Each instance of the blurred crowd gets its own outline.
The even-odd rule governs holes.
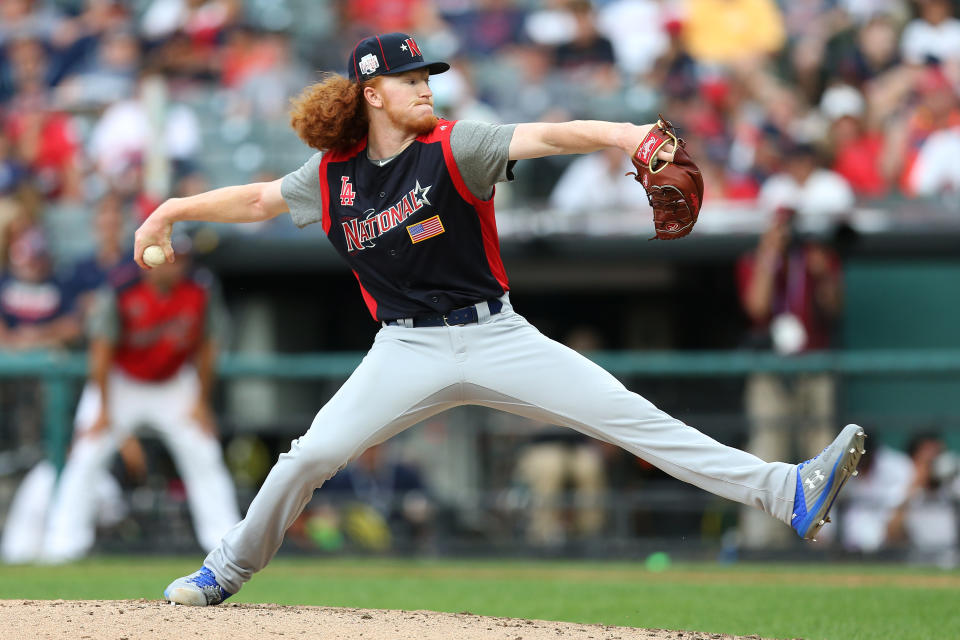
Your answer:
[[[844,213],[857,202],[928,197],[953,201],[960,185],[960,167],[949,160],[960,151],[960,25],[954,0],[856,0],[785,2],[750,0],[397,0],[385,3],[362,0],[249,0],[1,0],[0,7],[0,245],[5,257],[14,239],[33,225],[53,235],[56,266],[77,258],[85,239],[72,232],[106,194],[120,198],[129,227],[165,197],[292,171],[308,154],[286,127],[287,101],[323,69],[343,71],[343,52],[368,33],[399,30],[415,34],[430,56],[451,60],[454,69],[433,79],[437,111],[449,117],[508,122],[586,118],[648,122],[661,112],[672,118],[705,171],[707,202],[737,201],[770,209],[786,205],[809,217]],[[521,163],[522,180],[504,193],[514,205],[548,205],[560,211],[642,208],[642,198],[622,180],[625,158],[602,155]],[[587,180],[606,189],[578,189]]]

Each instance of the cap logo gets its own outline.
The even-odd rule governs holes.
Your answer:
[[[375,72],[379,67],[379,60],[376,55],[372,53],[368,53],[361,58],[358,65],[361,75],[369,75]]]
[[[422,56],[422,54],[416,42],[411,38],[407,38],[401,46],[401,50],[405,51],[409,50],[411,57]]]

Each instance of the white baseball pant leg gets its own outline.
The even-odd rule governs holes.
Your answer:
[[[6,517],[0,542],[0,557],[4,563],[11,564],[31,563],[40,559],[48,510],[56,482],[57,474],[55,466],[50,461],[44,460],[35,465],[24,477],[17,489]]]
[[[450,328],[456,342],[463,344],[465,385],[474,389],[467,391],[473,402],[541,421],[569,427],[603,441],[614,444],[653,464],[672,476],[725,498],[756,507],[789,524],[795,491],[796,465],[779,462],[768,463],[748,453],[722,444],[660,410],[640,395],[630,391],[616,378],[581,354],[544,336],[521,316],[512,312],[495,316],[481,331],[470,332],[471,325]]]
[[[60,480],[53,503],[43,554],[51,561],[63,561],[82,557],[94,545],[95,495],[90,489],[97,475],[102,473],[122,442],[141,425],[150,425],[164,441],[186,486],[188,501],[198,540],[207,551],[216,546],[224,532],[239,520],[235,491],[223,461],[218,442],[204,431],[189,414],[197,397],[199,385],[193,368],[185,367],[171,379],[158,383],[146,383],[134,380],[118,371],[111,372],[110,423],[108,431],[94,436],[84,435],[75,440]],[[88,384],[81,398],[77,414],[77,429],[82,432],[87,430],[100,412],[100,394],[95,385]]]
[[[280,455],[250,506],[244,519],[227,533],[219,546],[206,557],[204,564],[214,572],[220,585],[230,593],[236,593],[253,574],[265,567],[279,549],[286,531],[303,510],[316,488],[368,448],[435,414],[463,403],[459,382],[459,374],[443,331],[412,330],[400,335],[390,327],[379,332],[370,350],[347,381],[319,412],[306,433],[292,442],[290,450]]]
[[[149,417],[143,416],[144,421],[149,421],[159,434],[169,452],[186,489],[188,504],[196,536],[201,547],[208,552],[216,547],[225,533],[240,520],[235,487],[224,462],[220,442],[204,430],[191,414],[200,390],[195,370],[191,367],[185,367],[168,383],[169,387],[151,408]]]
[[[543,336],[506,303],[502,312],[492,317],[483,313],[479,323],[456,327],[408,328],[388,325],[378,333],[373,347],[347,382],[318,414],[306,434],[293,442],[290,451],[280,456],[244,518],[203,561],[226,590],[235,594],[253,573],[263,568],[278,550],[284,534],[308,502],[314,490],[363,450],[444,409],[464,404],[479,404],[570,427],[628,450],[678,478],[722,496],[759,507],[782,521],[789,521],[796,478],[795,466],[782,463],[768,463],[737,449],[727,447],[666,414],[626,388],[610,374],[581,355]]]

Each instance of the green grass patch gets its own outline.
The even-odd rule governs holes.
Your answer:
[[[642,563],[414,560],[287,557],[279,558],[257,576],[231,601],[415,610],[419,609],[576,622],[705,631],[776,638],[835,639],[928,639],[960,638],[960,573],[874,565],[676,564],[661,572],[647,571]],[[197,559],[105,557],[59,567],[0,567],[0,599],[159,599],[168,581],[197,569]]]

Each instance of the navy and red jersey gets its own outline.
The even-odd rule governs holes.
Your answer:
[[[73,312],[76,292],[67,284],[52,276],[40,282],[32,282],[19,279],[11,275],[5,275],[0,278],[0,319],[7,328],[13,328],[24,325],[38,325],[48,323]]]
[[[107,290],[93,321],[93,333],[112,342],[114,346],[114,364],[129,376],[142,381],[155,382],[169,379],[186,363],[194,358],[203,342],[213,331],[213,315],[216,311],[210,287],[200,280],[188,277],[181,280],[168,291],[158,290],[145,279],[141,279],[115,290]]]
[[[367,159],[365,139],[345,152],[325,152],[319,167],[324,232],[355,274],[370,313],[378,321],[442,312],[503,295],[509,287],[501,259],[492,198],[481,200],[469,191],[454,160],[449,138],[455,122],[440,120],[432,132],[422,135],[383,167]]]

